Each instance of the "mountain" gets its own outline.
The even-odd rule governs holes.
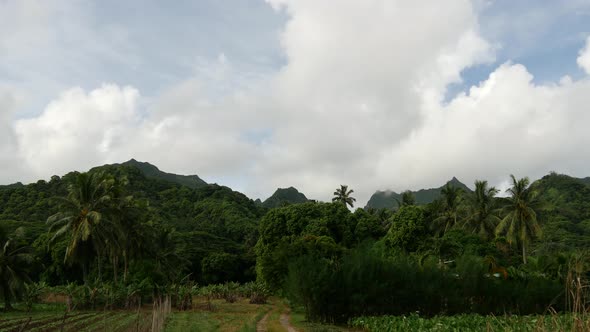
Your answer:
[[[386,208],[392,208],[397,207],[397,200],[401,200],[401,193],[397,193],[393,191],[388,190],[386,191],[378,191],[373,194],[364,208],[373,208],[377,209]],[[415,196],[417,205],[422,205],[427,204],[435,200],[441,196],[441,191],[444,187],[444,185],[437,188],[423,189],[416,191],[410,191]],[[465,192],[473,192],[467,186],[454,177],[446,183],[456,187],[462,188]]]
[[[161,171],[155,166],[147,162],[141,162],[134,159],[128,161],[119,165],[130,166],[138,168],[146,178],[162,180],[186,186],[190,188],[194,189],[206,186],[208,184],[197,175],[180,175]],[[118,165],[120,164],[113,164]]]
[[[304,203],[309,201],[304,194],[300,193],[297,189],[293,187],[287,188],[278,188],[269,198],[262,202],[262,206],[268,208],[273,208],[278,207],[286,203],[291,204]]]
[[[167,236],[157,241],[169,241],[178,255],[186,259],[182,273],[194,275],[198,283],[223,282],[228,280],[247,281],[255,278],[254,266],[255,262],[254,248],[258,234],[258,223],[266,211],[243,194],[226,187],[215,184],[207,184],[196,176],[185,176],[166,173],[151,164],[131,160],[125,163],[105,165],[92,168],[89,172],[103,172],[118,177],[125,177],[128,181],[125,187],[125,194],[129,194],[146,208],[136,209],[137,217],[159,236]],[[25,225],[27,242],[33,243],[36,239],[48,235],[46,220],[59,209],[53,197],[66,197],[68,186],[74,182],[79,173],[74,171],[62,176],[53,176],[50,181],[41,180],[25,185],[0,186],[0,227],[10,233]],[[219,259],[232,261],[227,270],[217,273],[214,266],[209,263]],[[215,276],[225,276],[220,279],[210,279]],[[204,264],[209,268],[208,272],[204,272]],[[62,278],[56,275],[51,278]]]
[[[0,185],[0,188],[19,188],[24,187],[24,184],[20,182],[16,182],[16,183],[5,185]]]
[[[579,178],[578,180],[583,183],[589,186],[590,186],[590,177],[585,177],[587,178]]]
[[[531,188],[538,192],[540,200],[545,202],[545,206],[538,214],[538,219],[542,222],[543,228],[543,243],[548,251],[566,248],[590,248],[590,196],[590,186],[583,183],[580,179],[561,174],[551,173],[532,183]]]

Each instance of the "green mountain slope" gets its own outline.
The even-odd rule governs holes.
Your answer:
[[[254,248],[258,235],[258,223],[265,210],[243,194],[215,184],[201,184],[194,188],[197,177],[187,177],[161,172],[153,165],[132,161],[128,163],[98,166],[88,172],[104,172],[117,177],[125,177],[128,181],[126,188],[127,193],[140,201],[145,201],[147,208],[142,211],[147,214],[146,218],[153,227],[170,232],[178,253],[188,261],[187,268],[183,273],[194,275],[199,282],[222,282],[226,280],[252,280],[254,276],[255,253]],[[48,182],[43,180],[23,186],[10,186],[0,187],[0,226],[11,231],[23,225],[30,234],[26,237],[32,240],[47,233],[46,219],[58,210],[52,197],[67,195],[67,185],[74,180],[79,172],[71,172],[61,177],[55,176]],[[212,273],[211,263],[219,260],[232,261],[224,266],[232,266],[231,270]],[[204,261],[209,262],[209,273],[203,270]],[[188,185],[182,185],[183,180],[192,180]],[[227,279],[210,279],[220,275]]]
[[[121,165],[132,166],[137,168],[148,178],[153,179],[157,179],[175,183],[186,186],[193,189],[205,186],[208,184],[197,175],[181,175],[170,173],[164,172],[160,170],[155,166],[147,162],[142,162],[132,159],[128,161],[121,164]]]
[[[587,178],[579,178],[578,180],[583,183],[589,186],[590,186],[590,177],[585,177]]]
[[[304,203],[309,201],[304,194],[300,193],[297,189],[293,187],[287,188],[279,188],[267,199],[260,204],[266,208],[273,208],[278,207],[284,204],[291,204]]]
[[[393,191],[378,191],[370,197],[365,208],[373,208],[377,209],[386,208],[393,208],[397,207],[397,200],[401,200],[401,194]],[[411,192],[415,196],[417,205],[422,205],[427,204],[435,200],[441,196],[441,191],[444,186],[442,186],[437,188],[423,189],[416,191]],[[471,192],[471,189],[454,177],[445,184],[449,184],[461,188],[467,192]]]
[[[538,216],[543,225],[543,243],[546,250],[580,248],[590,248],[590,186],[583,184],[579,179],[556,173],[552,173],[534,182],[531,187],[539,193],[541,200],[546,202],[545,209],[540,212]]]

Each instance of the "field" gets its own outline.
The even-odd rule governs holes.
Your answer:
[[[134,311],[74,311],[65,315],[65,310],[60,306],[39,306],[30,313],[19,311],[4,313],[0,316],[0,331],[12,332],[25,331],[35,332],[56,331],[61,331],[63,325],[63,331],[149,331],[151,328],[151,311],[146,310]]]
[[[351,320],[351,325],[370,331],[388,332],[407,331],[417,331],[421,332],[432,331],[446,332],[447,331],[467,331],[465,332],[488,331],[527,332],[532,331],[590,331],[590,316],[576,316],[569,314],[538,315],[516,316],[483,316],[472,314],[468,315],[446,316],[441,316],[429,318],[424,318],[417,315],[401,316],[363,317]]]
[[[301,312],[293,312],[281,299],[273,298],[267,304],[261,305],[249,304],[247,299],[241,299],[234,303],[228,303],[224,300],[218,299],[208,302],[203,298],[195,297],[191,311],[174,311],[164,317],[165,323],[163,330],[157,329],[153,331],[188,332],[194,331],[205,332],[211,331],[230,332],[253,332],[257,331],[280,332],[284,331],[319,332],[375,331],[384,332],[409,331],[511,331],[515,332],[542,331],[590,331],[590,316],[575,316],[571,314],[559,314],[516,316],[487,316],[473,315],[441,316],[426,318],[417,315],[399,316],[363,317],[350,320],[351,328],[306,322]],[[152,331],[154,312],[151,305],[145,306],[139,310],[115,310],[73,311],[64,317],[65,309],[63,305],[55,304],[43,304],[34,306],[33,312],[17,311],[0,314],[0,332],[41,331],[61,331],[63,325],[63,331],[130,331]],[[156,316],[162,314],[156,311]]]
[[[210,304],[203,298],[195,297],[193,303],[192,310],[182,311],[173,310],[165,319],[164,331],[178,332],[193,331],[205,332],[210,331],[231,332],[268,331],[272,332],[287,331],[320,331],[316,325],[303,322],[300,314],[296,315],[296,327],[291,325],[291,318],[288,307],[281,301],[273,298],[268,304],[261,305],[249,304],[247,299],[241,299],[234,303],[229,303],[221,299],[212,300]],[[61,331],[63,326],[63,331],[107,331],[111,332],[124,331],[152,331],[154,312],[151,305],[143,307],[139,310],[112,310],[74,311],[65,315],[65,307],[60,304],[41,304],[35,306],[29,314],[23,310],[0,313],[0,332],[39,331]],[[321,331],[341,331],[331,329],[327,330],[322,328]]]

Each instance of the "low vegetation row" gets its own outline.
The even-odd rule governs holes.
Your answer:
[[[205,298],[210,306],[211,300],[222,299],[229,303],[235,302],[241,298],[249,299],[251,304],[265,304],[270,293],[264,285],[256,282],[250,282],[243,284],[232,282],[221,284],[211,284],[204,286],[200,286],[190,281],[180,284],[173,284],[162,287],[151,285],[147,283],[134,284],[92,283],[85,285],[79,285],[72,283],[62,286],[49,286],[43,282],[27,284],[23,296],[24,309],[29,312],[36,304],[49,302],[66,304],[66,311],[83,310],[97,310],[135,309],[168,299],[172,308],[178,310],[189,310],[193,308],[193,298],[198,297]]]
[[[452,332],[456,331],[469,332],[489,331],[510,332],[565,331],[590,331],[590,319],[586,316],[571,314],[524,315],[484,316],[475,314],[450,316],[423,317],[417,314],[412,314],[407,316],[358,317],[350,321],[350,326],[373,332],[403,332],[407,331],[426,332]]]

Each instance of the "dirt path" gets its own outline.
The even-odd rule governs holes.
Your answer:
[[[266,332],[267,330],[267,323],[270,312],[267,312],[261,320],[257,322],[256,331],[259,332]]]
[[[283,327],[289,332],[298,332],[290,323],[290,316],[288,312],[284,313],[282,313],[280,317],[280,322]]]

